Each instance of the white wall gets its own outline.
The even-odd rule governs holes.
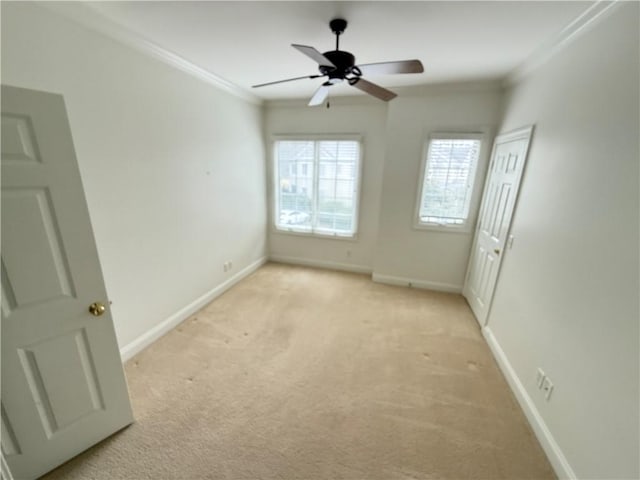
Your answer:
[[[416,200],[419,191],[420,171],[425,141],[431,132],[486,132],[486,138],[481,151],[478,175],[478,195],[481,191],[496,125],[499,121],[501,92],[495,84],[459,85],[426,87],[414,93],[408,92],[390,102],[388,114],[386,136],[386,154],[377,246],[374,265],[374,278],[389,277],[432,288],[456,291],[461,291],[464,280],[473,233],[455,233],[421,230],[413,228]],[[475,223],[477,208],[471,214],[471,224]]]
[[[356,239],[352,240],[311,237],[278,232],[271,225],[269,235],[269,249],[271,258],[371,272],[378,227],[378,213],[383,170],[386,114],[386,103],[367,99],[349,99],[337,98],[331,100],[331,109],[322,107],[310,108],[303,102],[272,102],[267,105],[265,116],[265,126],[267,142],[271,143],[274,134],[335,134],[354,133],[362,136],[363,144],[363,157],[358,233]],[[272,164],[271,154],[268,163]]]
[[[231,95],[39,6],[25,3],[2,2],[2,83],[64,94],[65,99],[107,289],[110,295],[119,346],[127,345],[265,254],[266,204],[264,154],[261,108]],[[234,267],[230,273],[223,273],[222,262],[232,259]]]
[[[579,478],[639,478],[639,277],[639,64],[638,3],[632,2],[618,6],[613,13],[567,46],[533,74],[514,87],[507,98],[501,132],[535,123],[535,131],[512,229],[515,239],[513,249],[506,252],[488,325],[575,474]],[[542,367],[556,386],[548,403],[534,385],[536,367]]]
[[[272,102],[267,106],[265,118],[267,141],[275,134],[300,133],[358,133],[364,137],[363,162],[363,188],[361,197],[359,235],[352,241],[316,238],[271,231],[269,248],[271,257],[327,266],[342,267],[374,273],[374,279],[412,281],[418,285],[461,291],[469,251],[472,233],[444,233],[413,229],[413,221],[424,142],[431,131],[487,131],[487,139],[482,152],[478,178],[481,186],[494,131],[499,120],[501,92],[496,84],[485,83],[405,89],[396,89],[401,95],[388,104],[365,97],[339,97],[332,100],[330,109],[307,107],[304,102]]]

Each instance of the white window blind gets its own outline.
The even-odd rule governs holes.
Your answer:
[[[359,177],[360,145],[358,140],[282,140],[275,142],[276,207],[275,223],[277,229],[299,232],[304,232],[338,236],[354,236],[357,228],[357,204]]]
[[[480,138],[466,135],[462,138],[456,138],[448,136],[442,137],[435,136],[430,139],[425,160],[424,175],[422,184],[418,215],[420,224],[431,224],[449,226],[463,226],[467,221],[473,189],[476,168],[478,161],[481,143]]]

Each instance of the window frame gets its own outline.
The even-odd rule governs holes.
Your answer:
[[[480,188],[479,183],[480,172],[484,170],[483,160],[487,135],[483,132],[474,131],[472,132],[439,131],[428,134],[423,144],[420,172],[418,177],[417,190],[413,219],[413,229],[422,230],[455,233],[470,233],[473,229],[476,219]],[[432,140],[447,140],[453,139],[468,140],[477,140],[481,142],[478,151],[478,157],[472,174],[469,206],[466,219],[462,224],[450,224],[431,222],[423,222],[420,218],[420,210],[422,203],[424,184],[424,178],[427,168],[429,149]]]
[[[358,239],[362,185],[363,156],[364,144],[362,134],[278,134],[271,136],[270,160],[271,172],[271,209],[270,228],[273,233],[333,240],[354,241]],[[277,224],[278,215],[279,192],[278,193],[279,184],[278,180],[279,176],[278,164],[276,150],[279,141],[310,141],[316,143],[322,141],[354,141],[358,143],[358,162],[355,181],[356,190],[353,197],[354,205],[354,215],[353,219],[354,231],[351,235],[318,231],[295,228],[295,226],[283,227]],[[311,168],[313,176],[314,188],[313,208],[315,215],[317,208],[317,200],[316,195],[319,170],[319,165],[315,158]]]

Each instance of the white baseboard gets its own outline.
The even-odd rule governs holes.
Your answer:
[[[487,325],[481,330],[498,364],[510,387],[516,397],[536,436],[547,456],[557,476],[561,479],[577,479],[577,477],[536,407],[523,385],[491,330]]]
[[[158,339],[173,329],[183,321],[226,291],[241,280],[258,269],[268,261],[266,256],[257,260],[224,282],[195,300],[162,322],[140,336],[120,349],[120,353],[123,363],[125,362],[150,345]]]
[[[418,288],[451,293],[462,293],[462,286],[437,282],[433,282],[421,280],[402,277],[397,277],[383,274],[373,273],[372,280],[375,282],[399,286],[408,286]]]
[[[358,273],[362,273],[371,274],[371,268],[365,266],[335,262],[294,257],[275,255],[271,255],[268,260],[278,263],[292,264],[297,265],[315,267],[319,268],[337,270]]]

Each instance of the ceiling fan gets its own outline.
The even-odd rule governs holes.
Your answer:
[[[346,81],[352,86],[384,101],[388,101],[397,96],[395,93],[364,79],[363,75],[389,74],[422,73],[424,69],[420,60],[406,60],[356,65],[354,55],[349,52],[339,50],[339,38],[346,28],[347,21],[340,18],[330,20],[329,27],[336,36],[336,49],[322,53],[313,47],[293,43],[292,46],[318,63],[320,74],[310,75],[254,85],[253,88],[263,87],[280,83],[304,79],[313,79],[323,77],[327,77],[326,81],[316,90],[308,105],[315,106],[322,104],[327,97],[331,86]]]

